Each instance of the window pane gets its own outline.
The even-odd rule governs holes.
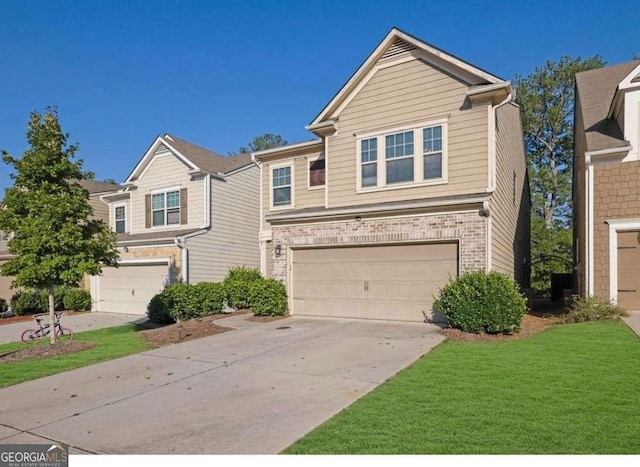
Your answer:
[[[115,216],[116,220],[124,220],[125,216],[125,210],[124,206],[120,206],[115,208]]]
[[[374,138],[370,139],[361,141],[361,162],[371,162],[377,160],[377,139]]]
[[[115,222],[116,228],[116,233],[125,233],[125,221],[121,220],[119,220]]]
[[[389,135],[385,137],[386,145],[385,155],[387,159],[413,155],[413,131],[393,135]]]
[[[167,223],[168,225],[175,224],[179,224],[180,222],[180,210],[178,209],[170,209],[172,210],[167,210]]]
[[[164,208],[164,193],[159,193],[161,194],[153,194],[152,197],[152,208],[153,210],[162,209]]]
[[[181,206],[180,205],[180,192],[178,191],[174,191],[172,192],[168,192],[166,195],[166,200],[167,208],[172,208]]]
[[[152,221],[153,219],[152,225],[155,226],[164,225],[164,211],[162,210],[160,211],[154,211],[152,217]]]
[[[442,153],[438,153],[424,156],[424,179],[442,178]]]
[[[424,152],[442,151],[442,129],[441,125],[436,127],[426,128],[423,131],[423,136]]]
[[[273,170],[273,186],[275,187],[289,185],[291,184],[290,171],[291,167],[283,167],[281,168],[277,168]]]
[[[387,184],[395,183],[412,181],[414,180],[413,165],[413,158],[406,159],[386,161],[386,170],[387,168],[386,180]]]
[[[315,161],[310,164],[310,186],[321,186],[325,184],[325,159],[320,159]]]
[[[274,188],[273,193],[273,202],[274,206],[287,205],[291,204],[291,187],[285,187],[281,188]]]
[[[364,187],[377,185],[377,163],[370,163],[362,166],[362,186]]]

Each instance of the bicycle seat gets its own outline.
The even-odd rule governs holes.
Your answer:
[[[34,318],[37,323],[38,321],[38,323],[42,321],[44,319],[42,318],[36,318],[38,317]]]

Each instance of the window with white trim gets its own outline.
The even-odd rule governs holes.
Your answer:
[[[274,207],[288,206],[292,204],[292,189],[291,170],[291,166],[272,168],[272,203]]]
[[[151,202],[152,218],[152,226],[160,226],[180,224],[180,191],[178,190],[161,193],[156,193],[152,194]]]
[[[124,205],[116,206],[114,211],[115,223],[115,229],[116,233],[126,233],[126,209]]]
[[[357,139],[358,161],[358,189],[364,191],[375,189],[391,189],[423,185],[447,183],[447,125],[446,120],[439,120],[426,123],[415,128],[400,128],[376,135],[363,135],[361,139]],[[378,161],[378,148],[384,148],[384,160]]]

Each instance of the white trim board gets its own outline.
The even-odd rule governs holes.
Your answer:
[[[609,276],[610,280],[609,285],[609,300],[615,303],[617,302],[618,280],[618,244],[617,240],[618,232],[640,230],[640,218],[630,219],[608,220],[606,222],[609,226]]]

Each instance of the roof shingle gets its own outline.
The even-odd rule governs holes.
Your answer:
[[[228,173],[252,163],[250,153],[226,157],[196,145],[170,134],[166,134],[165,139],[170,145],[188,159],[195,165],[206,172],[217,173]]]

